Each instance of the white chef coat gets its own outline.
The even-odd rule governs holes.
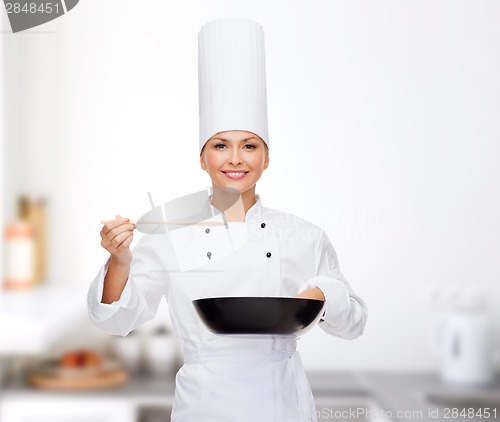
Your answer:
[[[175,334],[183,340],[184,364],[176,376],[176,388],[172,416],[173,422],[226,421],[253,422],[316,421],[314,401],[296,346],[297,336],[245,335],[217,335],[208,330],[195,311],[191,300],[204,297],[231,296],[293,296],[309,288],[319,287],[326,298],[325,311],[318,325],[327,333],[345,339],[354,339],[363,333],[367,313],[365,303],[353,291],[340,271],[336,254],[325,232],[319,227],[293,215],[262,206],[261,196],[256,195],[256,203],[246,212],[245,222],[228,222],[229,227],[194,225],[162,235],[144,235],[135,246],[128,280],[119,300],[110,304],[101,303],[103,284],[109,260],[105,262],[90,286],[88,294],[88,307],[90,318],[98,327],[112,334],[124,336],[155,316],[161,299],[165,295]],[[215,210],[210,203],[211,196],[206,205]]]

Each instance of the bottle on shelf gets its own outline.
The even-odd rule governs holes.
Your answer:
[[[19,197],[19,216],[20,220],[28,222],[31,226],[33,230],[34,244],[34,284],[39,284],[45,281],[46,275],[47,249],[46,246],[47,233],[46,228],[46,213],[45,215],[46,200],[42,198],[32,199],[26,196]]]
[[[32,287],[34,283],[34,236],[33,229],[29,223],[25,221],[17,219],[5,227],[5,244],[4,242],[5,251],[4,290],[13,290],[28,289]]]

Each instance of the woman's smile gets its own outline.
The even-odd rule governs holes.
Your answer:
[[[238,180],[243,178],[248,172],[249,171],[222,171],[227,177],[233,180]]]

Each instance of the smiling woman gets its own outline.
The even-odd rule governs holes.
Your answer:
[[[220,19],[205,24],[199,32],[200,164],[210,177],[213,191],[205,205],[212,215],[224,214],[229,226],[207,227],[190,226],[169,232],[164,236],[143,236],[131,254],[129,247],[135,227],[122,218],[106,223],[101,232],[102,244],[112,255],[103,266],[89,289],[88,301],[90,317],[95,324],[110,333],[125,335],[155,316],[162,296],[166,296],[175,333],[183,340],[184,364],[177,374],[172,417],[173,422],[197,422],[205,420],[251,422],[295,422],[316,421],[314,400],[297,348],[297,336],[279,333],[244,336],[217,335],[204,325],[193,304],[196,299],[226,297],[272,297],[305,298],[322,301],[315,316],[319,326],[329,335],[352,340],[363,333],[367,312],[363,300],[355,294],[340,271],[336,254],[326,234],[320,227],[287,213],[264,207],[255,185],[269,165],[263,31],[260,25],[248,19]],[[264,312],[256,312],[269,325]],[[239,194],[236,202],[231,200],[235,193]]]
[[[212,181],[214,192],[226,188],[233,188],[239,191],[241,196],[241,201],[229,209],[225,213],[229,221],[245,221],[245,212],[256,202],[255,197],[256,184],[263,172],[269,166],[269,150],[266,143],[258,136],[246,131],[225,131],[217,134],[207,141],[200,154],[200,167],[208,173]],[[213,204],[217,209],[217,199],[218,195],[214,194]]]

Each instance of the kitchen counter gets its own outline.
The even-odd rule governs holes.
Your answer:
[[[500,420],[500,376],[491,385],[480,387],[454,386],[443,383],[437,374],[431,373],[408,372],[404,373],[376,372],[308,372],[308,376],[317,404],[318,420],[371,420],[380,422],[385,420],[404,421],[433,421],[460,420],[475,421]],[[37,390],[20,383],[3,386],[3,400],[10,397],[21,398],[29,402],[30,397],[62,397],[94,398],[98,397],[119,398],[141,405],[171,406],[174,394],[174,374],[169,377],[135,377],[126,385],[120,388],[88,392],[59,392]],[[344,398],[349,403],[357,403],[361,406],[370,404],[369,408],[364,408],[362,412],[371,412],[371,417],[360,416],[337,418],[332,412],[327,413],[325,408],[331,403],[337,403]],[[475,405],[479,404],[481,408],[498,406],[496,420],[492,414],[487,418],[453,416],[451,409],[461,403]],[[437,403],[431,401],[432,396],[440,396],[443,402]],[[349,409],[353,412],[360,411],[351,404],[343,409]],[[446,418],[446,406],[451,410]],[[453,398],[460,398],[458,402]]]
[[[21,379],[12,380],[3,386],[1,390],[3,399],[13,398],[17,399],[22,398],[28,401],[31,397],[42,398],[62,398],[69,397],[78,399],[106,397],[110,399],[115,398],[125,399],[129,402],[144,405],[170,405],[173,401],[175,388],[174,379],[174,373],[170,376],[159,377],[145,376],[138,376],[132,377],[124,386],[106,389],[83,391],[46,390],[33,387],[27,384]]]
[[[491,384],[483,386],[452,385],[444,383],[437,374],[433,373],[362,373],[355,376],[360,386],[370,393],[373,399],[377,402],[381,409],[392,413],[392,420],[401,421],[435,421],[458,420],[477,421],[500,420],[500,376],[497,376]],[[475,409],[474,414],[466,412],[460,416],[460,411],[465,407],[469,409]],[[453,408],[458,408],[458,414],[451,413]],[[485,411],[489,407],[490,417],[486,416]],[[496,407],[496,418],[494,411]]]

